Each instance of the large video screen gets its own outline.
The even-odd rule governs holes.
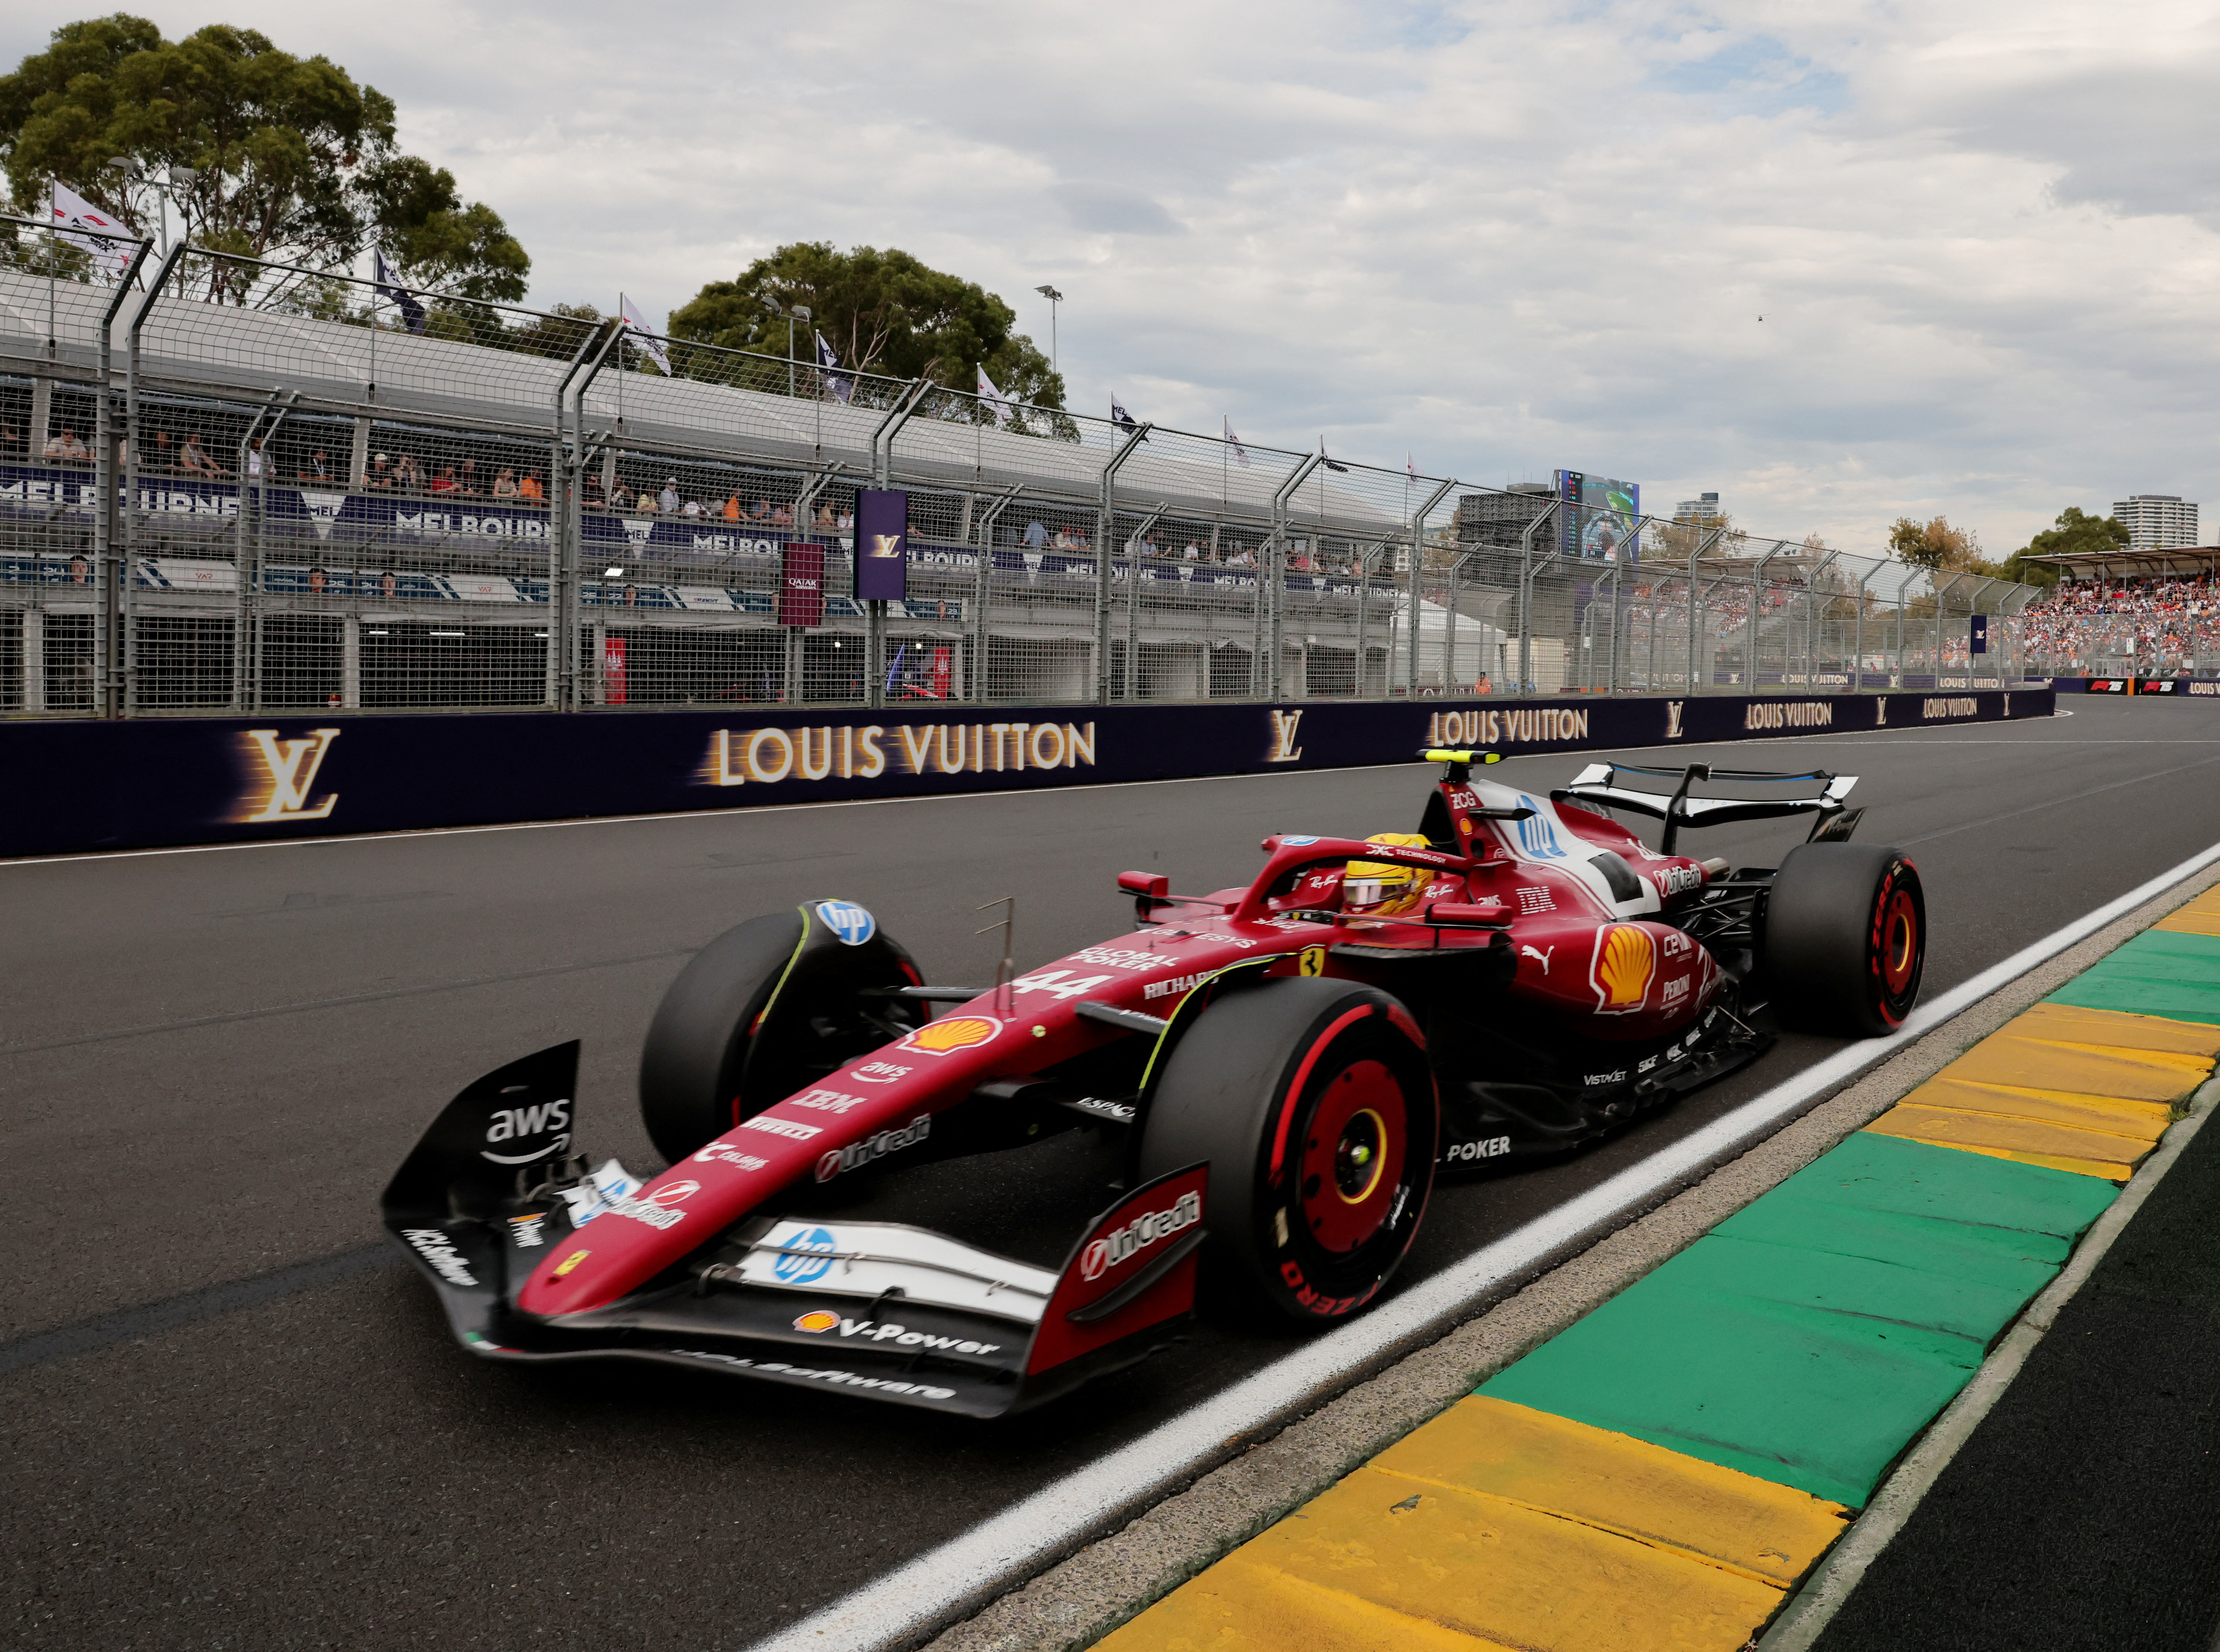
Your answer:
[[[1559,523],[1561,554],[1570,559],[1634,562],[1640,558],[1640,485],[1581,472],[1561,470],[1556,472],[1556,493],[1561,503]]]

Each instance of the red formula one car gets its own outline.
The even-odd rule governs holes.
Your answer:
[[[1755,1058],[1768,1040],[1759,1017],[1848,1036],[1885,1032],[1908,1013],[1921,982],[1925,920],[1918,874],[1898,850],[1851,844],[1850,777],[1596,765],[1544,799],[1472,776],[1494,754],[1431,751],[1446,767],[1415,833],[1266,838],[1266,865],[1250,887],[1184,896],[1152,874],[1119,876],[1136,913],[1130,930],[989,988],[933,987],[862,906],[828,898],[740,925],[702,948],[672,984],[649,1030],[639,1075],[645,1122],[670,1168],[644,1180],[573,1153],[576,1043],[541,1051],[479,1079],[446,1108],[384,1193],[384,1222],[431,1279],[461,1341],[480,1356],[513,1361],[635,1356],[982,1416],[1034,1404],[1159,1348],[1194,1306],[1198,1264],[1213,1267],[1231,1294],[1320,1325],[1363,1309],[1391,1279],[1419,1229],[1437,1173],[1564,1150]],[[861,1181],[931,1160],[1020,1147],[1077,1129],[1100,1145],[1075,1211],[1108,1206],[1031,1261],[996,1249],[998,1210],[976,1210],[965,1236],[846,1216]],[[1805,813],[1818,818],[1776,870],[1740,869],[1676,852],[1687,828]],[[1661,847],[1650,851],[1607,810],[1662,820]]]

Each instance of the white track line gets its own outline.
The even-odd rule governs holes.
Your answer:
[[[1240,1438],[1289,1418],[1401,1344],[1420,1345],[1464,1318],[1471,1306],[1561,1253],[1601,1237],[1674,1184],[1747,1149],[1830,1092],[2017,978],[2220,858],[2218,843],[1996,964],[1915,1012],[1896,1035],[1854,1044],[1435,1275],[1410,1286],[1375,1308],[811,1616],[755,1643],[752,1652],[906,1647],[976,1610],[1063,1555],[1119,1525],[1225,1456]]]

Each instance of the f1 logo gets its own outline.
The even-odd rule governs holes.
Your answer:
[[[1273,735],[1271,752],[1266,760],[1272,763],[1287,763],[1297,761],[1301,757],[1301,749],[1294,744],[1299,724],[1303,714],[1301,711],[1286,712],[1273,708],[1269,713]]]
[[[1682,714],[1683,701],[1668,700],[1666,703],[1666,715],[1667,720],[1666,737],[1668,740],[1682,738]]]
[[[280,741],[277,729],[260,729],[244,732],[246,749],[260,761],[267,794],[250,793],[242,820],[252,823],[322,820],[331,815],[339,795],[328,794],[318,807],[309,808],[307,797],[331,745],[342,732],[336,728],[320,728],[305,738]]]

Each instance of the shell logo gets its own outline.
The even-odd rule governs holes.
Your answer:
[[[814,1334],[820,1334],[837,1328],[840,1322],[838,1314],[821,1309],[807,1312],[796,1318],[792,1323],[796,1331]]]
[[[1000,1034],[1001,1024],[992,1017],[969,1015],[934,1021],[910,1033],[898,1046],[938,1056],[988,1043]]]
[[[1591,984],[1597,993],[1600,1013],[1628,1013],[1641,1008],[1656,969],[1656,947],[1648,931],[1631,924],[1605,926],[1599,933],[1591,975]]]

